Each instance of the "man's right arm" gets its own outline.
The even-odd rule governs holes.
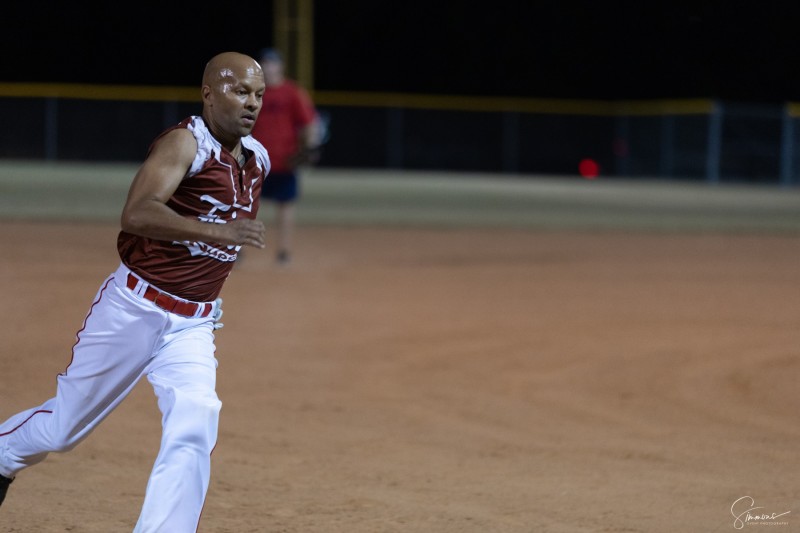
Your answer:
[[[166,205],[186,174],[195,157],[197,145],[192,133],[184,129],[177,129],[168,133],[158,141],[133,180],[121,218],[122,229],[126,232],[158,240],[173,241],[199,241],[216,242],[228,245],[248,245],[260,248],[265,248],[263,222],[256,220],[241,219],[225,224],[211,224],[180,215]]]

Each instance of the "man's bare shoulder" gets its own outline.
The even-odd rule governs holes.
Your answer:
[[[198,146],[197,141],[191,131],[185,128],[176,128],[167,132],[157,139],[153,146],[150,157],[167,157],[190,161],[194,158]]]

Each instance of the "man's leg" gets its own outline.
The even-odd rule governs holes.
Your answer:
[[[195,532],[199,521],[210,479],[210,457],[217,440],[218,418],[221,404],[215,392],[216,378],[216,360],[214,356],[213,334],[209,323],[165,336],[165,348],[159,352],[148,371],[148,379],[152,385],[163,415],[162,422],[163,431],[160,451],[156,459],[147,487],[143,508],[134,533],[172,533]]]
[[[17,414],[0,425],[0,475],[11,480],[20,471],[41,461],[51,452],[61,452],[71,450],[90,433],[128,394],[141,376],[153,349],[152,331],[160,332],[164,318],[158,314],[143,315],[138,313],[138,303],[122,292],[128,289],[119,287],[112,276],[103,284],[77,337],[70,365],[58,377],[56,396],[40,406]]]
[[[277,229],[278,233],[277,238],[277,253],[276,258],[279,263],[285,264],[291,261],[291,257],[292,241],[294,225],[295,210],[293,202],[279,202],[276,207]]]

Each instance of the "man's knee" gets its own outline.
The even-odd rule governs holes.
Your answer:
[[[85,435],[69,432],[65,432],[52,437],[50,444],[51,452],[61,453],[70,451],[76,447],[85,437]]]
[[[179,445],[195,449],[204,453],[209,453],[216,443],[219,414],[222,405],[215,393],[208,393],[177,391],[175,397],[175,404],[165,423],[165,432]]]

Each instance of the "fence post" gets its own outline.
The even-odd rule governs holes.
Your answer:
[[[794,120],[792,116],[790,104],[786,104],[783,111],[782,120],[781,150],[780,169],[780,185],[787,186],[793,182],[793,172]]]
[[[714,102],[711,113],[709,117],[708,142],[706,172],[706,178],[709,183],[716,184],[720,182],[720,167],[722,138],[723,105],[719,102]]]
[[[615,121],[615,137],[612,148],[615,156],[616,176],[628,176],[630,173],[630,158],[631,154],[630,143],[630,120],[628,115],[618,114]]]
[[[53,161],[57,158],[58,150],[58,98],[50,97],[45,100],[45,124],[44,139],[45,159],[49,161]]]
[[[515,112],[503,112],[502,149],[502,167],[505,172],[512,173],[519,171],[519,113]]]
[[[660,174],[662,178],[671,178],[674,172],[674,116],[665,114],[661,119],[661,139],[660,162]]]
[[[178,107],[177,102],[173,101],[165,101],[163,104],[163,128],[166,129],[179,122],[177,115]]]
[[[403,168],[404,150],[404,122],[403,109],[396,107],[388,107],[387,112],[387,167],[392,168]]]

